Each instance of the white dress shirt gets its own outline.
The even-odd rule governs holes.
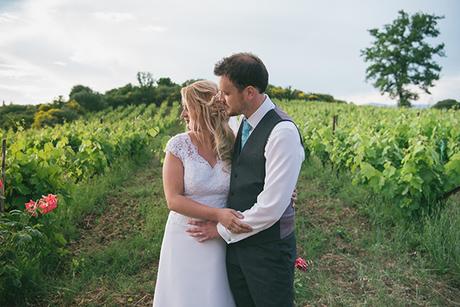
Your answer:
[[[249,209],[242,212],[244,218],[242,221],[250,225],[253,230],[247,233],[237,234],[232,233],[220,223],[217,224],[217,229],[220,235],[228,244],[237,242],[260,232],[270,227],[278,221],[291,202],[291,197],[296,185],[302,163],[305,157],[305,153],[300,141],[299,133],[295,125],[290,121],[282,121],[275,126],[270,134],[265,147],[264,155],[266,159],[265,166],[266,170],[265,183],[262,192],[258,195],[256,203]],[[267,112],[276,107],[267,95],[264,102],[247,120],[252,128],[250,135]],[[232,118],[231,126],[233,129],[238,127],[235,123],[236,118]]]

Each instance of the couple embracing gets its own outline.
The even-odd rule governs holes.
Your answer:
[[[296,252],[294,210],[291,197],[295,187],[304,157],[304,151],[300,134],[292,120],[272,102],[265,93],[268,83],[268,72],[262,61],[251,53],[239,53],[223,59],[215,65],[214,72],[219,78],[219,88],[211,81],[198,81],[181,89],[183,110],[181,115],[187,123],[188,131],[174,136],[167,144],[163,172],[164,193],[170,210],[164,234],[153,303],[155,307],[208,307],[293,306],[293,283]],[[238,114],[242,119],[238,124],[235,118]]]

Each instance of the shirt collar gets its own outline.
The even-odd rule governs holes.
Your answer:
[[[259,107],[247,120],[251,127],[254,129],[262,119],[264,117],[266,113],[275,108],[275,105],[268,96],[268,95],[265,94],[265,99],[264,101]]]

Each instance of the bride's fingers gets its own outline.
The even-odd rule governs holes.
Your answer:
[[[240,226],[235,225],[228,228],[231,232],[236,234],[245,233],[252,231],[252,228],[249,226],[242,227]]]
[[[243,230],[245,230],[252,231],[252,227],[249,225],[245,223],[240,220],[234,220],[233,223],[233,225]]]
[[[188,224],[197,226],[201,226],[207,223],[205,222],[207,221],[202,221],[194,220],[190,219],[188,222]]]
[[[244,217],[244,215],[239,212],[235,210],[233,210],[231,211],[233,215],[240,219],[243,219]]]
[[[198,232],[189,232],[189,234],[190,236],[198,239],[199,240],[205,239],[205,240],[209,239],[209,236],[205,233],[197,231]]]
[[[193,234],[202,232],[201,228],[199,227],[188,227],[190,228],[186,229],[186,232]]]

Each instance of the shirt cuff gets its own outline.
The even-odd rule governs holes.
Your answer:
[[[217,226],[217,230],[219,234],[224,240],[227,244],[231,243],[231,235],[230,233],[222,224],[218,223]]]

